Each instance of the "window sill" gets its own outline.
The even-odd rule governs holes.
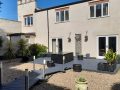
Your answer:
[[[23,26],[26,27],[32,27],[34,25],[29,25],[31,26]]]
[[[55,22],[55,24],[64,23],[70,22],[68,19],[67,21],[63,21]]]
[[[89,20],[94,19],[105,18],[110,17],[110,15],[105,15],[107,16],[95,17],[89,17],[88,21]]]

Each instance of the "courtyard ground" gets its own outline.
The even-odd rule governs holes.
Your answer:
[[[75,90],[75,79],[80,76],[85,78],[87,80],[88,84],[88,90],[120,90],[120,71],[119,71],[115,74],[111,74],[101,73],[89,71],[83,71],[79,73],[77,72],[73,72],[73,70],[71,69],[69,70],[67,70],[66,73],[62,73],[62,72],[51,75],[49,79],[48,78],[48,82],[39,83],[32,88],[32,90]],[[24,70],[28,68],[30,70],[34,69],[33,68],[33,65],[30,63],[20,63],[18,59],[17,61],[7,62],[3,62],[4,75],[2,76],[4,76],[3,81],[4,79],[4,84],[6,84],[10,82],[16,78],[18,78],[20,76],[25,74]],[[36,69],[38,69],[42,68],[42,65],[38,65],[37,64]]]

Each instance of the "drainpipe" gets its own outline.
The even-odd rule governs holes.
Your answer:
[[[47,23],[48,35],[48,54],[49,52],[49,13],[47,9]]]

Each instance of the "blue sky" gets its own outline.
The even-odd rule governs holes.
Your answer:
[[[4,3],[1,5],[0,11],[1,10],[0,14],[0,18],[10,19],[11,20],[17,20],[17,0],[0,0],[1,1]],[[37,6],[43,8],[55,6],[63,4],[73,2],[78,1],[80,0],[37,0]]]

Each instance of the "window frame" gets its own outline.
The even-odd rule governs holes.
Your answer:
[[[98,3],[101,4],[101,16],[97,17],[96,14],[96,9],[97,11],[96,7],[98,4],[90,5],[89,8],[90,12],[89,17],[92,18],[97,18],[106,17],[110,16],[110,12],[109,11],[110,7],[109,6],[109,2],[105,2],[101,3]],[[103,15],[104,11],[103,5],[105,4],[108,4],[108,13],[107,11],[108,14],[107,15]],[[94,8],[94,15],[95,16],[91,17],[91,12],[90,7],[93,6]]]
[[[24,26],[27,27],[33,26],[33,15],[25,15],[24,18]]]
[[[55,11],[56,15],[56,21],[55,19],[56,23],[60,23],[69,21],[70,20],[69,9],[65,9],[61,10],[57,10]],[[61,14],[63,11],[64,15],[63,22],[62,19]],[[66,18],[66,10],[68,13],[68,21]],[[58,20],[57,19],[57,13],[59,13]]]

